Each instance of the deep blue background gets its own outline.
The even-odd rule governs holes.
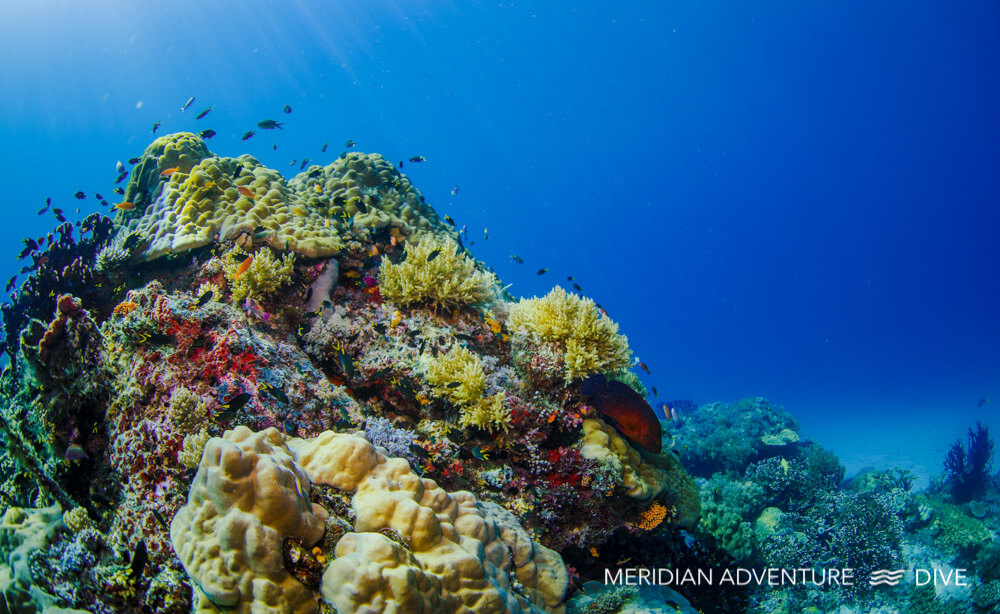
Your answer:
[[[0,135],[6,226],[0,232],[3,279],[13,273],[21,236],[42,234],[53,221],[34,215],[46,196],[72,212],[74,191],[111,193],[115,161],[139,155],[151,139],[150,124],[162,120],[161,132],[214,128],[210,149],[224,155],[251,154],[292,176],[291,158],[328,164],[350,139],[393,160],[421,154],[429,161],[404,168],[434,207],[469,227],[476,255],[494,267],[517,295],[541,294],[570,274],[620,323],[663,397],[711,401],[761,395],[783,404],[815,431],[880,416],[883,430],[906,423],[942,445],[1000,405],[1000,281],[997,252],[1000,117],[1000,6],[995,2],[697,2],[403,2],[344,0],[336,2],[41,2],[0,4]],[[263,132],[244,144],[238,137],[265,117],[288,121],[284,131]],[[198,99],[185,114],[178,109],[192,94]],[[214,110],[200,122],[193,115],[210,104]],[[80,215],[98,207],[91,195]],[[978,410],[978,398],[999,397]]]

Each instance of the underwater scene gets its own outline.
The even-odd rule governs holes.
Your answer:
[[[0,614],[130,613],[957,614],[1000,613],[1000,478],[995,438],[1000,431],[1000,112],[1000,6],[995,3],[523,2],[348,0],[162,2],[0,2],[0,130],[5,222],[0,230],[0,273],[6,285],[0,308]]]

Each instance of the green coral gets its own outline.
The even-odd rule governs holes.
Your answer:
[[[982,522],[965,514],[960,507],[947,503],[934,500],[928,497],[923,497],[922,502],[931,506],[934,510],[934,518],[931,524],[930,529],[935,545],[946,554],[951,555],[974,556],[982,546],[990,542],[992,538],[990,531]]]
[[[294,255],[289,253],[277,259],[270,248],[263,248],[254,253],[248,268],[240,274],[240,267],[248,256],[239,249],[234,249],[227,254],[223,267],[226,277],[230,283],[233,301],[239,302],[248,297],[260,299],[275,292],[281,287],[289,283],[294,272]]]
[[[416,303],[425,303],[451,310],[465,306],[487,303],[494,297],[497,284],[496,278],[493,274],[479,269],[476,262],[465,253],[458,250],[457,244],[449,239],[427,235],[417,243],[407,243],[407,259],[395,265],[386,258],[382,260],[378,274],[379,292],[384,299],[404,305]]]
[[[536,345],[551,344],[562,359],[563,365],[563,381],[567,383],[594,373],[617,372],[628,368],[631,364],[631,351],[626,337],[618,333],[618,325],[599,311],[591,299],[570,294],[557,285],[547,296],[522,299],[508,308],[508,325],[512,330],[522,332]],[[531,348],[523,348],[522,357],[530,356],[535,351]]]
[[[987,583],[980,583],[973,587],[971,596],[973,603],[984,611],[989,612],[994,612],[1000,609],[1000,580],[994,580]]]
[[[763,504],[764,492],[762,487],[752,482],[731,480],[719,474],[701,486],[702,511],[701,515],[700,528],[714,536],[721,547],[730,553],[739,561],[749,561],[754,549],[754,531],[750,520],[756,516]]]

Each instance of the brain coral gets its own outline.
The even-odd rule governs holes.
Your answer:
[[[379,155],[350,152],[326,167],[313,166],[288,182],[279,172],[265,167],[249,154],[235,158],[214,156],[196,134],[178,133],[157,138],[146,150],[134,170],[124,197],[136,205],[134,211],[120,211],[115,223],[139,234],[145,241],[135,255],[141,262],[237,237],[243,233],[264,233],[263,241],[274,249],[291,250],[310,257],[333,255],[343,248],[347,240],[368,231],[390,227],[405,235],[421,230],[457,237],[438,217],[405,177]]]
[[[255,433],[241,426],[208,443],[186,505],[176,514],[170,529],[175,550],[198,588],[200,611],[212,611],[217,605],[236,612],[316,612],[316,595],[292,577],[282,565],[281,544],[283,536],[298,537],[308,548],[320,540],[328,513],[307,498],[312,482],[348,496],[354,517],[353,530],[340,538],[322,576],[321,592],[324,600],[343,612],[561,612],[569,579],[560,555],[533,542],[510,513],[493,504],[478,502],[470,492],[445,493],[434,481],[418,477],[403,459],[387,459],[364,438],[327,431],[311,439],[287,439],[274,428]]]

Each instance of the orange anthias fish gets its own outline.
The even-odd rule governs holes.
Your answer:
[[[629,386],[617,380],[609,380],[603,375],[594,375],[585,380],[581,386],[581,392],[585,401],[596,409],[618,430],[628,438],[649,452],[659,454],[662,449],[662,427],[653,410],[645,400]]]
[[[114,208],[120,210],[129,211],[135,209],[135,205],[132,202],[126,201],[116,204]]]
[[[256,196],[254,192],[248,188],[244,186],[238,186],[238,191],[244,196],[251,200],[255,200]]]
[[[177,172],[180,170],[180,167],[174,167],[163,170],[160,174],[160,176],[164,177],[168,177]]]
[[[249,256],[243,261],[237,269],[233,279],[237,279],[243,275],[248,269],[253,261],[253,257]]]

